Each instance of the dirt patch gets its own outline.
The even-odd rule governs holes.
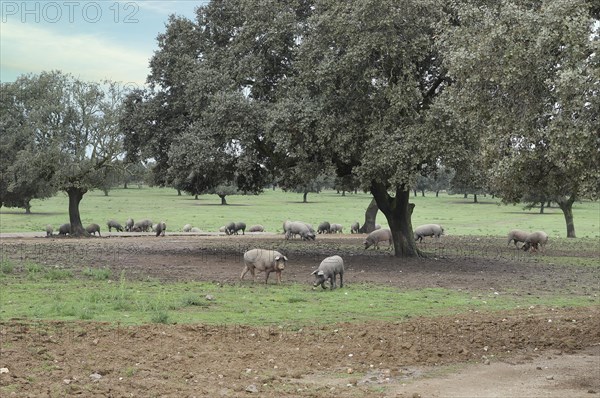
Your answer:
[[[93,322],[43,322],[12,320],[0,323],[0,384],[1,396],[136,396],[141,397],[244,396],[289,397],[416,396],[596,396],[600,391],[600,378],[594,376],[600,368],[600,312],[597,308],[525,309],[487,314],[472,312],[458,315],[364,324],[315,325],[296,330],[275,327],[180,325],[117,326]],[[541,294],[553,290],[567,294],[597,294],[599,273],[591,267],[561,267],[547,263],[542,255],[526,255],[506,246],[502,239],[484,239],[476,245],[464,238],[445,239],[443,246],[428,242],[429,259],[397,260],[384,251],[363,251],[360,244],[363,237],[348,236],[320,238],[315,242],[286,242],[279,236],[256,235],[235,237],[176,236],[87,239],[2,239],[2,256],[22,264],[29,261],[61,266],[77,272],[84,267],[108,267],[115,273],[125,271],[128,278],[153,278],[165,281],[202,280],[235,283],[242,268],[241,254],[251,247],[275,248],[286,253],[291,261],[284,273],[284,283],[310,283],[310,273],[324,256],[342,252],[347,265],[346,283],[370,282],[408,288],[441,287],[470,290],[510,290],[512,294]]]

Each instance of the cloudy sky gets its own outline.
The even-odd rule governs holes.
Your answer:
[[[195,8],[208,2],[205,0],[156,1],[150,0],[127,1],[103,0],[87,1],[66,0],[52,1],[12,1],[0,0],[0,82],[12,82],[21,74],[53,70],[68,72],[82,79],[96,81],[107,79],[133,85],[143,85],[148,74],[149,59],[157,48],[156,35],[165,30],[165,24],[170,14],[183,15],[193,20]]]

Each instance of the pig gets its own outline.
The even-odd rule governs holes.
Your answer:
[[[190,231],[191,232],[198,233],[202,231],[200,229],[196,227],[192,227]]]
[[[355,222],[351,224],[351,234],[359,233],[360,226],[358,221],[355,221]]]
[[[340,288],[344,287],[343,286],[343,282],[344,266],[343,260],[339,255],[335,255],[326,258],[321,262],[317,270],[316,270],[310,275],[315,275],[316,280],[312,286],[317,287],[319,284],[324,289],[327,287],[323,284],[328,280],[330,281],[330,285],[332,290],[336,288],[336,275],[339,275],[340,279]]]
[[[226,233],[227,233],[227,231],[226,226],[222,226],[219,228],[219,232]]]
[[[414,231],[414,240],[422,242],[423,238],[429,236],[435,236],[439,241],[440,236],[444,234],[444,229],[441,225],[435,224],[428,224],[422,225],[417,227]]]
[[[288,261],[287,257],[283,255],[278,251],[261,249],[251,249],[244,253],[244,263],[245,265],[240,277],[241,281],[249,270],[253,278],[255,277],[255,270],[261,272],[265,272],[265,284],[268,283],[269,274],[274,271],[277,276],[277,282],[281,284],[281,272],[285,267],[286,262]]]
[[[288,224],[288,229],[286,232],[286,239],[289,239],[299,234],[302,240],[315,240],[315,236],[314,232],[311,232],[305,223],[301,222],[292,222]]]
[[[95,237],[96,231],[100,237],[101,236],[100,231],[100,227],[98,224],[92,223],[93,224],[89,224],[85,229],[88,234],[93,234]]]
[[[539,248],[542,252],[544,248],[548,241],[548,235],[543,231],[537,231],[528,235],[522,248],[524,251],[528,251],[531,247],[536,252]]]
[[[46,224],[46,237],[50,237],[53,236],[53,232],[54,230],[52,225],[48,224],[47,226]]]
[[[251,232],[264,232],[264,227],[261,225],[253,225],[248,229],[250,233]]]
[[[390,249],[392,246],[392,235],[390,229],[379,229],[370,233],[366,238],[363,243],[365,246],[365,250],[372,246],[377,249],[379,249],[379,243],[381,242],[388,241],[389,247]]]
[[[340,224],[335,223],[331,224],[331,233],[343,233],[343,226]]]
[[[59,235],[66,235],[71,233],[71,227],[70,223],[66,223],[59,226]]]
[[[518,247],[517,243],[520,242],[525,242],[527,237],[530,233],[525,231],[519,230],[511,230],[508,234],[508,238],[507,247],[513,240],[514,242],[515,247]]]
[[[156,233],[156,237],[161,236],[165,236],[166,227],[166,223],[163,221],[162,221],[157,224],[155,229]]]
[[[110,233],[112,230],[112,228],[115,228],[117,232],[122,232],[123,230],[123,228],[121,224],[114,220],[110,220],[107,222],[107,226]]]
[[[133,223],[132,231],[139,232],[148,232],[153,226],[153,224],[151,220],[145,219],[146,220],[139,221],[134,224]]]
[[[331,229],[331,224],[328,222],[326,221],[319,224],[317,231],[318,234],[330,233]]]
[[[134,224],[134,220],[131,218],[130,218],[126,221],[125,230],[125,231],[130,232],[134,231],[133,230]]]

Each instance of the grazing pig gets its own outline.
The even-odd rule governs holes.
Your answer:
[[[151,220],[145,219],[146,220],[139,221],[134,224],[132,228],[132,231],[139,232],[148,232],[153,226],[153,224]]]
[[[200,229],[196,227],[192,227],[190,231],[191,232],[197,233],[202,231]]]
[[[157,224],[155,229],[156,233],[156,237],[161,236],[165,236],[166,227],[166,223],[163,221],[162,221]]]
[[[234,233],[235,231],[235,223],[233,222],[229,222],[231,223],[226,224],[225,229],[225,233],[228,235],[230,235]]]
[[[85,229],[88,234],[93,234],[95,237],[96,231],[100,237],[101,236],[100,231],[100,227],[98,224],[92,223],[93,224],[89,224]]]
[[[287,232],[291,223],[291,221],[287,220],[283,223],[283,233],[286,234],[287,234]]]
[[[428,224],[422,225],[417,227],[414,231],[414,240],[417,241],[422,242],[423,238],[429,236],[435,236],[439,241],[440,236],[444,234],[444,229],[441,225],[435,224]]]
[[[226,226],[222,226],[219,228],[219,232],[226,233],[227,233],[227,231]]]
[[[246,224],[243,222],[236,222],[235,224],[235,228],[234,233],[237,234],[238,234],[238,231],[241,230],[243,235],[245,235]]]
[[[188,224],[184,225],[184,226],[182,230],[184,232],[190,232],[192,228],[192,225],[191,224]]]
[[[46,237],[50,237],[53,236],[53,230],[54,232],[52,225],[48,224],[47,226],[46,224]]]
[[[335,224],[331,224],[331,233],[343,233],[343,227],[341,224],[333,223]]]
[[[324,284],[328,279],[330,281],[330,285],[332,290],[336,288],[336,275],[340,275],[340,288],[344,287],[343,286],[343,282],[344,266],[343,260],[340,256],[337,255],[325,258],[320,264],[317,270],[316,270],[310,275],[315,275],[316,279],[313,285],[315,287],[319,285],[324,289],[326,288]]]
[[[71,227],[70,223],[66,223],[59,226],[59,235],[66,235],[71,233]]]
[[[317,231],[318,234],[326,233],[330,233],[331,231],[331,224],[328,222],[326,221],[319,224]]]
[[[110,220],[107,222],[107,226],[110,233],[112,230],[112,228],[115,228],[117,232],[122,232],[123,230],[123,228],[121,224],[114,220]]]
[[[515,241],[514,242],[515,247],[518,247],[517,243],[520,242],[525,242],[527,237],[529,234],[528,232],[520,230],[511,230],[508,234],[508,239],[507,246],[510,245],[511,241]]]
[[[272,272],[276,272],[278,283],[281,283],[281,271],[285,268],[285,264],[288,258],[277,251],[261,249],[252,249],[244,253],[244,263],[245,265],[240,277],[241,281],[249,270],[253,278],[255,277],[255,270],[261,272],[265,272],[265,283],[268,283],[269,274]]]
[[[543,231],[537,231],[530,234],[526,237],[525,242],[522,248],[524,251],[528,251],[531,247],[535,252],[539,249],[542,251],[548,240],[548,235]]]
[[[377,249],[379,249],[379,243],[381,242],[388,241],[389,247],[390,249],[392,246],[392,235],[390,229],[380,229],[372,232],[367,236],[363,243],[365,246],[365,250],[372,246]]]
[[[253,225],[248,229],[250,233],[251,232],[264,232],[264,227],[261,225]]]
[[[296,235],[300,235],[303,240],[315,240],[315,234],[309,230],[309,228],[306,223],[300,222],[292,222],[288,224],[288,229],[286,232],[286,239],[292,238]]]
[[[359,222],[355,221],[355,222],[351,224],[351,234],[359,233],[359,231],[360,227]]]
[[[134,220],[131,218],[129,218],[126,222],[125,231],[130,232],[134,231],[133,230],[134,224]]]

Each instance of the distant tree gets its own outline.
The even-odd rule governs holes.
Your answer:
[[[43,199],[53,196],[57,191],[57,186],[53,183],[57,165],[58,154],[47,151],[42,152],[36,145],[36,137],[42,133],[29,127],[29,114],[36,111],[31,109],[38,96],[36,89],[26,84],[24,80],[20,79],[15,82],[1,83],[0,88],[0,147],[0,206],[24,208],[27,214],[31,212],[31,199]]]
[[[436,197],[438,197],[440,191],[444,190],[448,190],[450,187],[450,182],[453,178],[455,174],[455,170],[444,166],[440,166],[430,177],[430,186],[432,190],[436,193]]]
[[[333,187],[333,178],[330,172],[325,171],[319,172],[311,165],[303,165],[283,172],[284,176],[280,187],[285,191],[290,191],[303,194],[303,203],[307,203],[307,195],[310,193],[319,193],[324,189]]]
[[[598,90],[600,67],[597,2],[581,0],[544,0],[531,2],[504,0],[475,7],[466,5],[458,9],[460,24],[439,37],[439,42],[447,54],[446,65],[455,82],[444,94],[444,101],[461,125],[482,136],[480,155],[490,171],[489,184],[505,203],[517,203],[529,197],[541,194],[557,203],[563,212],[566,223],[567,237],[576,237],[571,205],[579,198],[598,198],[600,171],[600,161],[598,155],[598,116],[600,112],[600,96]]]
[[[20,107],[25,116],[21,128],[27,132],[29,150],[37,157],[33,163],[48,166],[47,177],[57,189],[65,191],[69,198],[69,215],[72,233],[77,236],[86,234],[81,224],[79,204],[88,190],[101,187],[105,175],[104,171],[122,152],[122,140],[117,124],[120,102],[123,97],[123,91],[118,84],[110,82],[102,84],[84,82],[62,72],[44,72],[38,75],[28,75],[19,77],[15,83],[22,91],[23,95],[18,103],[13,105]],[[22,161],[27,162],[28,154]]]

